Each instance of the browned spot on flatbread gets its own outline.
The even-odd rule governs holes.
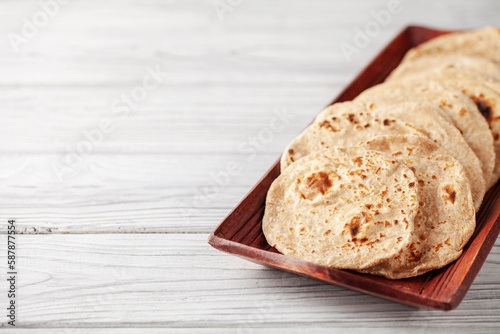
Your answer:
[[[451,108],[452,106],[448,101],[442,100],[441,99],[439,106],[442,109],[447,108]]]
[[[354,123],[352,124],[357,124],[357,123],[354,117],[354,114],[348,114],[348,118],[349,122]]]
[[[348,228],[351,235],[351,238],[353,242],[364,243],[368,241],[367,237],[358,238],[358,235],[360,231],[362,224],[366,223],[367,222],[372,221],[372,215],[368,214],[364,212],[361,212],[360,214],[352,218],[350,223],[346,224],[347,229]]]
[[[364,243],[368,241],[368,238],[366,237],[360,238],[362,239],[358,239],[355,237],[351,239],[353,240],[351,241],[355,242]]]
[[[412,263],[419,262],[422,257],[423,257],[423,253],[422,253],[417,250],[417,246],[415,243],[411,243],[408,247],[408,253],[409,253],[407,257],[408,262]]]
[[[360,167],[363,161],[361,157],[356,157],[352,159],[352,162],[356,164],[359,168]]]
[[[459,112],[459,116],[464,117],[467,113],[466,109],[465,108],[461,108]]]
[[[320,124],[319,122],[319,127],[325,127],[330,126],[330,124],[328,120],[326,120],[322,121]]]
[[[420,144],[419,149],[428,154],[432,152],[433,152],[439,148],[438,145],[437,145],[431,141],[424,141]]]
[[[443,187],[444,193],[442,196],[445,201],[448,201],[452,203],[453,204],[455,203],[456,195],[456,193],[452,185],[446,185]]]
[[[304,184],[305,184],[304,191],[305,194],[301,194],[303,198],[314,199],[320,192],[323,196],[332,185],[332,183],[330,179],[328,174],[324,172],[317,172],[319,173],[314,173],[310,176],[305,179]]]
[[[320,128],[325,128],[333,132],[338,132],[339,130],[331,125],[329,121],[327,120],[325,120],[318,124]]]
[[[488,121],[489,122],[491,122],[492,118],[492,114],[491,105],[484,97],[480,96],[470,96],[470,97],[475,103],[481,113]]]
[[[385,119],[383,122],[384,126],[388,126],[395,122],[395,120],[393,120]]]
[[[365,216],[365,215],[362,211],[361,216],[356,216],[352,218],[350,223],[349,224],[349,228],[351,235],[354,238],[359,232],[359,228],[360,230],[361,223]]]

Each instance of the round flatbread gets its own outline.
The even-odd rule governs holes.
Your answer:
[[[394,157],[388,158],[384,154],[359,148],[337,148],[333,147],[313,153],[291,165],[274,181],[268,192],[262,226],[264,234],[269,244],[284,254],[329,267],[347,269],[365,269],[397,255],[408,245],[413,231],[413,223],[419,204],[417,189],[417,179],[409,167],[401,163]]]
[[[403,59],[404,62],[428,55],[435,54],[456,54],[483,57],[500,64],[500,29],[493,27],[486,27],[481,29],[452,33],[437,37],[410,50]]]
[[[460,163],[431,141],[422,137],[412,136],[392,136],[390,137],[378,137],[362,145],[368,149],[388,153],[397,158],[414,170],[416,176],[420,201],[420,206],[414,221],[415,229],[410,244],[396,257],[363,271],[365,273],[384,276],[391,279],[398,279],[416,276],[431,270],[442,267],[458,258],[461,254],[463,248],[473,234],[475,227],[475,214],[468,180]]]
[[[384,83],[373,87],[363,92],[358,99],[369,96],[380,96],[387,95],[398,96],[397,100],[405,99],[409,101],[415,101],[416,98],[429,101],[437,105],[449,118],[454,125],[459,129],[467,143],[480,161],[484,179],[487,186],[491,179],[495,163],[496,156],[493,141],[493,137],[489,128],[488,123],[479,111],[475,103],[467,96],[459,90],[444,86],[434,81],[424,80],[403,80],[401,81]]]
[[[283,154],[281,160],[281,171],[285,171],[288,166],[313,152],[332,146],[355,147],[360,143],[368,140],[380,135],[397,134],[412,134],[425,136],[424,132],[420,131],[403,121],[389,116],[383,118],[369,113],[363,103],[357,102],[345,102],[341,103],[337,103],[324,109],[316,118],[314,122],[309,126],[296,138],[288,145]]]
[[[478,73],[455,68],[445,68],[435,72],[428,72],[408,78],[412,80],[429,81],[434,81],[446,87],[458,90],[468,96],[477,106],[482,115],[485,117],[492,134],[496,157],[495,164],[491,179],[486,184],[487,189],[491,188],[497,182],[500,177],[500,84],[485,77]],[[484,136],[489,136],[486,132]],[[393,81],[401,83],[402,81]]]
[[[493,80],[500,81],[500,66],[497,64],[485,58],[480,57],[448,54],[433,54],[410,60],[404,61],[391,73],[387,80],[395,80],[405,78],[409,76],[420,74],[427,71],[437,71],[443,68],[455,68],[477,72],[484,76]]]
[[[394,103],[397,97],[385,96],[368,96],[358,99],[367,105],[367,109],[382,118],[390,116],[403,120],[426,134],[426,137],[432,140],[440,146],[453,157],[457,159],[463,166],[471,185],[472,196],[476,210],[479,210],[481,204],[486,190],[485,186],[485,182],[481,168],[481,164],[478,158],[471,149],[458,129],[440,115],[440,111],[433,103],[427,102],[416,102]]]

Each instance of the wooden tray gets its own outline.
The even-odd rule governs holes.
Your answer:
[[[483,204],[477,215],[477,225],[475,233],[464,250],[463,254],[458,260],[443,268],[414,278],[398,280],[389,280],[381,277],[356,273],[352,271],[332,269],[283,255],[267,244],[262,232],[261,221],[263,216],[266,194],[271,184],[280,173],[278,160],[242,201],[224,220],[208,238],[209,244],[218,249],[266,266],[297,274],[415,307],[449,310],[457,307],[464,297],[484,262],[500,232],[499,214],[500,208],[498,201],[500,186],[497,185],[486,194]],[[410,26],[405,29],[391,42],[377,56],[332,103],[351,100],[364,90],[383,81],[399,63],[407,50],[432,38],[450,32],[437,30],[416,26]]]

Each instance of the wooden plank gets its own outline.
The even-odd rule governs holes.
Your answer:
[[[231,334],[236,332],[243,333],[268,333],[273,334],[286,332],[292,334],[299,334],[305,331],[312,334],[327,333],[332,333],[333,330],[336,333],[350,333],[355,332],[361,334],[374,334],[401,333],[400,329],[394,327],[362,328],[354,324],[347,327],[322,327],[290,328],[284,327],[280,328],[266,327],[223,328],[153,328],[149,327],[137,328],[61,328],[49,328],[51,329],[39,328],[35,329],[21,328],[16,329],[16,333],[65,334],[69,334],[88,333],[89,331],[94,334],[113,334],[117,333],[124,334],[134,333],[171,334],[192,334],[190,333],[199,334],[212,333]],[[497,333],[496,328],[487,326],[480,327],[455,328],[454,333],[474,334],[477,333]],[[441,333],[447,329],[443,326],[438,326],[434,327],[425,327],[426,333]],[[404,333],[423,333],[420,329],[413,327],[405,328]]]
[[[327,284],[266,268],[214,250],[206,242],[207,235],[167,234],[99,234],[95,235],[19,235],[17,240],[18,254],[18,319],[20,327],[111,327],[115,326],[134,327],[214,327],[250,328],[259,327],[289,328],[318,327],[345,329],[352,328],[387,328],[400,329],[445,328],[452,331],[465,332],[481,325],[483,329],[494,328],[500,320],[500,285],[497,279],[500,262],[500,242],[496,244],[483,269],[459,308],[448,313],[419,310]],[[0,293],[0,305],[5,304],[6,295]],[[6,237],[1,235],[0,243],[4,245]],[[2,252],[0,260],[4,264],[5,256]]]
[[[0,173],[3,177],[0,192],[4,208],[0,214],[0,220],[16,219],[19,233],[55,233],[156,232],[211,232],[259,179],[269,166],[274,163],[279,151],[269,153],[257,153],[249,164],[247,156],[236,153],[220,156],[204,153],[196,156],[172,154],[139,155],[113,154],[94,154],[86,156],[83,165],[58,182],[50,164],[59,159],[59,155],[9,154],[0,166]],[[225,165],[230,162],[241,166],[241,171],[227,177]],[[0,224],[0,232],[6,232],[6,224]]]
[[[76,88],[64,93],[71,96],[66,100],[61,100],[56,95],[63,93],[57,88],[51,88],[48,92],[31,89],[17,96],[7,96],[16,89],[0,89],[0,98],[7,110],[3,112],[3,121],[0,125],[1,132],[0,153],[58,153],[63,155],[75,152],[108,153],[163,153],[196,154],[206,152],[223,155],[236,151],[243,142],[260,135],[265,144],[274,143],[285,144],[296,136],[329,101],[333,88],[324,86],[316,88],[314,93],[310,89],[284,89],[280,92],[263,89],[236,92],[232,98],[224,97],[224,89],[215,90],[215,94],[198,89],[198,97],[207,100],[179,107],[180,101],[173,101],[170,96],[187,100],[196,92],[194,88],[188,93],[179,89],[160,89],[154,92],[135,109],[125,112],[113,113],[112,102],[123,94],[128,94],[129,90],[108,90],[108,95],[92,96],[94,89],[86,89],[88,95],[72,96]],[[109,130],[102,131],[100,125],[103,119],[110,123]],[[273,128],[272,136],[263,137],[261,131]],[[226,105],[212,103],[211,99],[223,100]],[[260,143],[261,150],[269,152],[270,148]],[[158,99],[154,95],[164,94],[164,98]],[[252,104],[241,102],[252,98]],[[50,103],[58,99],[58,106]],[[296,95],[292,100],[286,95]],[[88,104],[90,99],[97,105]],[[81,141],[84,146],[79,148]]]
[[[355,332],[361,334],[374,334],[401,333],[401,329],[396,327],[382,327],[372,328],[360,327],[355,324],[345,327],[317,327],[297,328],[283,327],[279,328],[269,327],[254,327],[222,328],[199,328],[195,327],[185,328],[153,328],[151,327],[133,328],[49,328],[51,329],[41,328],[32,329],[26,328],[20,328],[16,329],[16,333],[65,334],[71,334],[88,333],[89,331],[94,334],[113,334],[117,333],[121,334],[150,333],[155,334],[159,333],[164,334],[192,334],[205,334],[218,333],[222,334],[243,333],[266,333],[273,334],[285,332],[291,334],[299,334],[305,332],[313,334],[328,333],[350,333]],[[474,334],[477,333],[497,333],[497,329],[492,326],[485,325],[480,327],[463,327],[454,328],[454,333]],[[441,333],[446,330],[446,326],[438,326],[434,327],[425,327],[425,333]],[[404,334],[422,333],[421,329],[414,327],[404,328]]]

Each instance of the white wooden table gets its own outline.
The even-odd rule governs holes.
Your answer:
[[[396,14],[392,14],[365,46],[347,60],[339,46],[342,42],[353,44],[354,35],[390,4],[390,0],[340,1],[257,0],[183,1],[0,1],[0,189],[2,201],[0,216],[0,319],[6,331],[7,289],[7,221],[14,218],[18,233],[16,241],[16,325],[26,331],[35,328],[37,333],[110,332],[109,327],[117,327],[116,332],[189,333],[196,331],[224,333],[262,331],[268,333],[322,332],[419,333],[448,331],[459,333],[500,332],[500,242],[495,247],[460,307],[450,312],[419,310],[260,266],[212,249],[205,241],[209,234],[279,156],[281,151],[399,30],[412,22],[440,28],[467,28],[500,24],[500,1],[401,1]],[[279,127],[269,125],[279,113],[283,117]],[[228,178],[224,170],[239,166]]]

